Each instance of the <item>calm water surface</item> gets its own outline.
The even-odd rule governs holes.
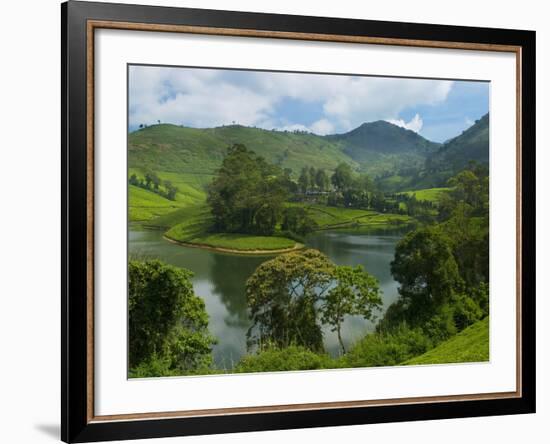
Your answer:
[[[160,231],[139,231],[131,227],[129,234],[129,253],[156,257],[175,266],[187,268],[194,273],[193,284],[195,293],[204,299],[209,316],[209,329],[219,340],[213,351],[215,363],[218,368],[231,368],[246,352],[246,333],[251,324],[247,311],[245,292],[245,282],[259,264],[275,256],[253,256],[233,255],[195,248],[184,247],[165,241]],[[306,243],[308,247],[316,248],[324,253],[335,263],[341,265],[363,265],[365,269],[378,278],[383,294],[384,309],[397,299],[397,284],[393,279],[390,272],[390,263],[393,258],[396,243],[403,236],[403,232],[368,233],[349,231],[321,231],[309,236]],[[348,346],[373,328],[373,324],[358,317],[347,317],[343,329],[344,340]],[[327,328],[324,332],[325,347],[330,354],[337,355],[339,351],[336,335]]]

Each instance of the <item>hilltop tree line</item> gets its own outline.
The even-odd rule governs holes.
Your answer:
[[[172,182],[168,180],[161,180],[155,172],[147,171],[144,176],[144,178],[138,178],[136,174],[132,174],[129,179],[129,184],[151,191],[167,199],[174,201],[178,192],[178,188],[172,184]]]

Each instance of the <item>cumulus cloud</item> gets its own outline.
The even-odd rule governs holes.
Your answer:
[[[314,134],[324,135],[329,134],[334,132],[335,128],[333,124],[328,120],[324,118],[320,119],[312,124],[310,128],[311,128],[311,132],[316,133]]]
[[[411,130],[417,133],[419,133],[423,126],[423,121],[418,113],[408,122],[406,122],[402,119],[388,119],[387,121],[393,124],[401,127],[407,129]]]
[[[404,109],[421,105],[433,105],[445,101],[453,85],[452,81],[425,80],[312,74],[281,73],[162,67],[132,66],[130,70],[129,95],[129,114],[131,127],[160,121],[196,127],[212,127],[235,122],[243,125],[267,128],[310,131],[319,134],[347,131],[365,122],[376,120],[387,120],[418,132],[422,127],[422,119],[418,115],[409,122],[403,122],[399,115]],[[289,99],[297,103],[306,111],[292,114],[284,105]]]

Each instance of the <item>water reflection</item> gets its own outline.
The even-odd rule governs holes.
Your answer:
[[[194,273],[193,282],[195,293],[204,299],[210,319],[209,328],[218,339],[213,351],[215,365],[220,368],[231,368],[246,351],[246,333],[251,324],[248,315],[244,289],[246,280],[262,262],[268,260],[273,256],[249,256],[224,254],[208,250],[183,247],[169,242],[162,238],[162,233],[158,231],[139,231],[131,229],[129,235],[129,246],[130,256],[134,255],[158,258],[173,265],[189,269]],[[341,265],[361,265],[379,279],[385,308],[397,298],[397,284],[393,279],[390,272],[390,263],[393,258],[396,243],[403,236],[400,232],[371,233],[345,231],[318,232],[308,237],[306,244],[323,252],[334,262]],[[359,317],[348,317],[343,326],[344,343],[348,346],[374,327]],[[336,356],[340,350],[336,335],[327,328],[323,331],[326,351]]]

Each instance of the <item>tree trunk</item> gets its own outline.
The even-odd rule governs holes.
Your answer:
[[[345,348],[341,334],[341,328],[340,324],[338,324],[337,329],[338,340],[342,350],[342,354],[345,354],[346,352]]]

